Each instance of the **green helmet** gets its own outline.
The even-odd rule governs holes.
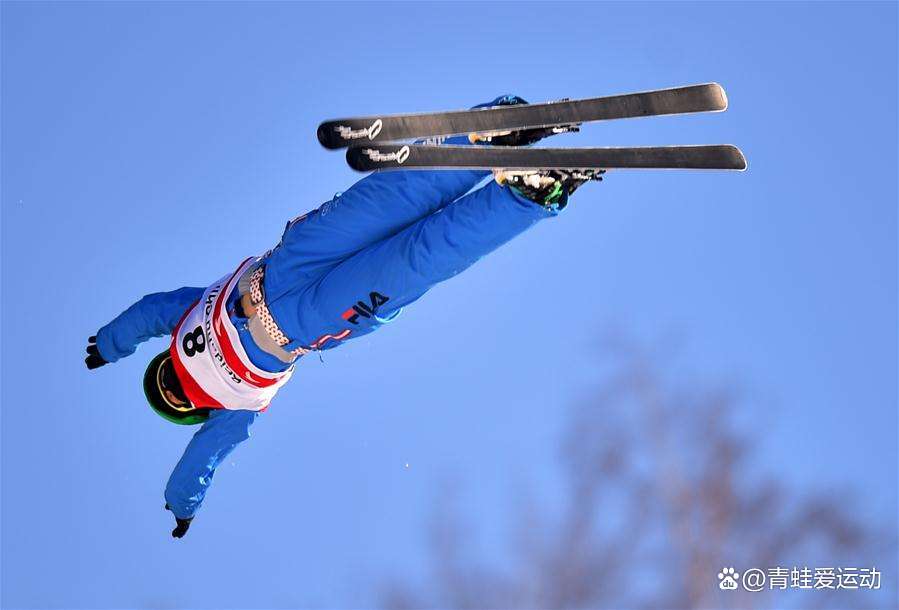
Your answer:
[[[155,412],[168,421],[182,425],[194,425],[203,423],[208,419],[211,409],[207,408],[200,408],[193,406],[184,394],[181,384],[176,375],[169,350],[165,350],[154,358],[149,364],[144,375],[143,386],[146,397],[150,405]],[[166,391],[181,399],[181,401],[173,401],[167,396]]]

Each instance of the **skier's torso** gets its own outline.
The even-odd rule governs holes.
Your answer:
[[[170,352],[179,378],[189,399],[197,406],[232,409],[261,410],[265,408],[280,388],[291,376],[293,369],[289,364],[284,371],[270,371],[259,365],[247,352],[260,352],[251,335],[239,332],[240,324],[235,324],[236,315],[231,311],[239,281],[256,263],[257,259],[246,259],[236,271],[222,278],[207,288],[200,300],[189,309],[174,331]]]
[[[186,389],[192,402],[219,403],[230,409],[262,409],[291,375],[296,357],[308,351],[335,348],[351,332],[326,328],[305,341],[289,339],[302,334],[298,312],[302,310],[313,329],[318,327],[314,311],[300,306],[300,299],[334,263],[323,264],[315,259],[316,245],[307,235],[305,239],[288,239],[290,233],[307,215],[289,221],[279,244],[261,257],[244,261],[237,270],[208,287],[197,304],[190,308],[174,332],[171,350],[178,375],[187,379]],[[263,298],[257,307],[268,316],[268,324],[262,323],[259,310],[249,319],[243,312],[241,297],[248,297],[248,278],[257,267],[264,272],[259,288]],[[195,336],[209,343],[208,351],[203,345],[202,359],[194,361],[189,354]],[[203,388],[210,383],[224,396],[235,400],[234,405],[218,400]],[[270,333],[274,325],[291,342],[281,347]],[[266,380],[278,379],[269,389]],[[207,311],[210,302],[219,306]]]

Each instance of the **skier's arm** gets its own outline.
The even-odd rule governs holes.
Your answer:
[[[107,362],[114,362],[133,353],[140,343],[154,337],[170,334],[188,307],[202,296],[204,288],[184,287],[174,291],[150,294],[143,297],[98,331],[96,335],[96,345],[100,356]]]
[[[209,418],[191,440],[169,479],[165,491],[165,499],[169,509],[180,519],[190,519],[199,508],[212,481],[216,468],[238,444],[250,437],[249,429],[258,414],[254,411],[217,409],[212,411]]]

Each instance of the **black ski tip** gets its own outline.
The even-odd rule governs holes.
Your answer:
[[[732,165],[729,169],[737,171],[744,171],[748,168],[748,164],[742,151],[735,145],[728,144],[722,146],[729,151],[731,157]]]
[[[346,159],[347,163],[353,170],[364,173],[372,170],[372,168],[368,166],[368,159],[363,154],[361,148],[351,147],[346,149]]]
[[[317,137],[321,145],[325,148],[331,150],[342,148],[343,146],[334,136],[334,121],[325,121],[320,124],[317,129]]]
[[[721,112],[727,110],[729,105],[728,99],[725,91],[723,87],[718,82],[712,82],[708,84],[715,92],[718,97],[717,104],[717,111]]]

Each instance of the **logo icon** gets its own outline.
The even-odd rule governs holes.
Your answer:
[[[368,129],[368,136],[371,141],[382,131],[383,124],[381,119],[377,119]]]
[[[724,567],[721,572],[718,573],[719,587],[722,590],[736,590],[738,587],[737,581],[740,577],[740,574],[735,571],[733,567]]]

